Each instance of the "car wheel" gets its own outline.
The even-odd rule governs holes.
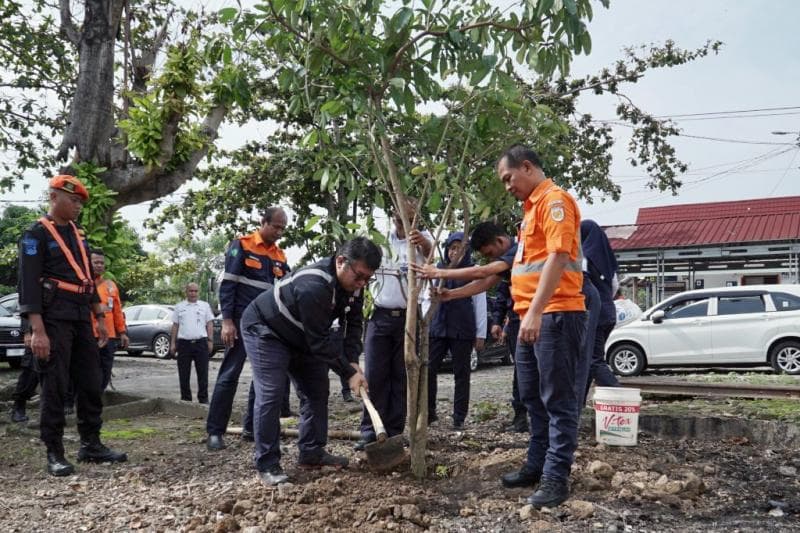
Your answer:
[[[479,360],[477,351],[473,348],[473,349],[470,355],[470,360],[469,365],[472,372],[476,371],[479,365]]]
[[[638,346],[631,344],[621,344],[612,348],[608,358],[609,364],[614,372],[621,376],[635,376],[641,374],[645,367],[645,357],[643,352]]]
[[[167,335],[162,333],[157,335],[153,340],[152,346],[152,350],[154,353],[156,358],[163,359],[169,358],[170,354],[170,337]]]
[[[800,374],[800,344],[796,341],[784,341],[775,346],[771,352],[770,357],[770,363],[776,373],[784,373],[792,375]]]

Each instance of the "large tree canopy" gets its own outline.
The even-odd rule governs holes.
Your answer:
[[[216,16],[178,8],[168,0],[86,0],[79,2],[60,0],[57,5],[47,0],[18,3],[12,0],[0,6],[0,68],[4,71],[0,104],[0,147],[5,149],[12,159],[2,161],[7,172],[0,185],[7,187],[27,169],[39,168],[51,175],[55,163],[73,172],[77,163],[90,163],[103,170],[97,177],[116,194],[113,209],[167,195],[191,178],[200,161],[209,153],[223,119],[233,110],[246,108],[250,101],[251,58],[258,56],[225,44],[232,36],[216,25]]]

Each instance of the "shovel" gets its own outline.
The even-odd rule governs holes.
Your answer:
[[[385,471],[390,470],[402,463],[406,459],[406,455],[403,445],[403,436],[399,435],[388,437],[380,416],[371,401],[365,389],[361,387],[360,394],[371,419],[376,435],[377,441],[366,445],[365,450],[368,462],[371,468],[377,471]]]

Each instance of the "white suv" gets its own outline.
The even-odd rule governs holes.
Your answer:
[[[641,319],[613,330],[606,344],[607,359],[612,369],[620,376],[637,376],[648,366],[686,366],[732,365],[753,366],[770,364],[777,373],[800,374],[800,285],[759,285],[686,291],[674,296],[645,311]]]

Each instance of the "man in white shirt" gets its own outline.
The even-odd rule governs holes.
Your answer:
[[[615,327],[618,328],[637,320],[642,314],[641,308],[635,303],[624,296],[621,291],[617,291],[614,302],[616,310],[616,323]]]
[[[380,415],[389,437],[403,433],[406,417],[406,377],[404,356],[405,318],[407,303],[407,274],[410,262],[408,256],[408,240],[415,246],[416,256],[412,262],[424,263],[431,250],[433,239],[427,230],[413,230],[406,238],[399,213],[394,213],[393,218],[395,229],[388,236],[388,249],[384,249],[384,258],[381,268],[375,271],[376,280],[370,285],[374,303],[373,313],[367,325],[365,345],[365,376],[370,388],[370,397]],[[376,440],[375,430],[365,409],[362,417],[361,428],[361,438],[355,446],[355,450],[363,450],[368,443]],[[417,209],[417,200],[408,197],[409,202],[405,209],[410,220]]]
[[[200,289],[196,283],[187,283],[186,288],[186,300],[182,301],[175,306],[172,318],[171,341],[170,350],[172,354],[177,354],[177,361],[180,386],[181,400],[192,401],[190,382],[191,366],[193,361],[197,377],[198,391],[197,396],[199,403],[208,403],[208,364],[213,345],[213,314],[208,303],[198,299]]]

